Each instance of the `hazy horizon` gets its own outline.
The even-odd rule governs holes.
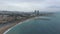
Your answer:
[[[0,0],[0,10],[4,10],[13,11],[31,11],[35,10],[46,11],[51,12],[60,11],[60,0]]]

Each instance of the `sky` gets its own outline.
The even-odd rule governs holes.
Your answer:
[[[31,11],[35,10],[46,11],[60,11],[60,0],[0,0],[0,10],[4,10],[13,11]]]

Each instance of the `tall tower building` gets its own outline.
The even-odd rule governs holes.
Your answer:
[[[35,10],[34,13],[35,15],[39,15],[39,10]]]
[[[37,15],[39,15],[39,10],[37,10]]]

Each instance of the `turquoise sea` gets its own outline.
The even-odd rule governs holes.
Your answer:
[[[41,16],[41,17],[44,17],[40,19],[40,18],[34,19],[21,24],[17,25],[11,29],[10,31],[8,31],[6,34],[60,34],[60,13],[54,13],[54,15],[53,16]],[[44,19],[43,19],[44,18]]]

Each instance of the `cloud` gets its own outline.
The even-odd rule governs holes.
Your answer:
[[[0,0],[0,10],[7,10],[20,11],[25,11],[36,10],[36,9],[38,10],[47,11],[51,11],[49,10],[53,11],[56,9],[57,10],[60,9],[60,0]],[[54,10],[52,10],[52,9],[53,9]],[[60,11],[60,10],[59,10],[59,11]]]
[[[48,8],[60,8],[60,6],[51,6]]]

